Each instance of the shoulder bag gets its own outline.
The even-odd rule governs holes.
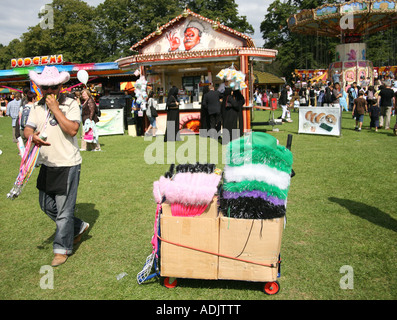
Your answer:
[[[155,106],[154,100],[152,98],[151,102],[150,107],[151,116],[154,117],[158,117],[158,114],[156,109]]]

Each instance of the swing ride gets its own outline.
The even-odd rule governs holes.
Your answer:
[[[325,4],[314,9],[309,9],[303,10],[291,16],[287,20],[288,26],[291,31],[301,34],[340,38],[341,42],[336,48],[336,54],[335,61],[330,64],[328,73],[331,80],[333,75],[339,73],[340,77],[338,81],[342,84],[350,84],[354,82],[359,82],[369,78],[370,83],[367,85],[373,85],[373,63],[366,58],[366,45],[361,38],[365,35],[368,35],[383,31],[397,25],[397,0],[377,0],[373,1],[365,0],[354,0],[347,2]]]

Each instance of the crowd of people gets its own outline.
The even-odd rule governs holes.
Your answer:
[[[31,91],[29,87],[25,87],[23,91],[14,93],[8,97],[2,96],[0,100],[2,108],[0,117],[11,117],[12,121],[12,138],[14,143],[16,143],[19,155],[22,157],[24,152],[24,145],[26,144],[27,140],[24,134],[24,130],[32,107],[37,101],[39,103],[44,101],[44,97],[40,100],[35,92]],[[72,94],[68,94],[68,96],[76,101],[80,108],[81,122],[82,126],[81,145],[80,151],[102,151],[98,139],[98,133],[96,128],[96,124],[99,120],[99,110],[93,98],[89,89],[86,88],[81,91],[76,91]],[[58,93],[58,100],[63,100],[62,96],[67,96],[67,94]],[[60,87],[60,92],[63,90]]]
[[[364,115],[368,114],[370,118],[370,129],[374,128],[376,132],[380,128],[391,129],[391,117],[396,114],[397,94],[397,81],[385,74],[384,81],[376,81],[377,85],[370,85],[369,81],[359,83],[365,86],[360,86],[355,82],[342,88],[336,76],[332,81],[326,83],[318,82],[292,86],[287,84],[282,87],[280,93],[274,93],[269,90],[264,90],[256,89],[254,95],[255,104],[259,106],[269,106],[272,98],[277,98],[278,104],[282,109],[282,114],[280,118],[284,121],[290,122],[290,110],[296,111],[300,106],[323,107],[337,107],[346,112],[351,112],[353,117],[356,121],[355,130],[361,131],[364,119]],[[397,123],[392,129],[397,136]]]
[[[213,83],[208,86],[204,87],[201,104],[200,119],[200,128],[199,132],[201,136],[209,137],[215,139],[222,138],[222,143],[226,144],[232,140],[243,135],[244,130],[243,125],[243,107],[245,103],[245,99],[239,90],[233,90],[227,86],[222,85],[215,90]],[[179,129],[179,114],[178,89],[174,85],[169,91],[166,103],[167,117],[167,124],[164,141],[176,141],[181,140]]]

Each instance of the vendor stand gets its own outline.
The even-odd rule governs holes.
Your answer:
[[[251,130],[251,109],[253,97],[253,61],[261,61],[268,64],[275,60],[277,51],[267,49],[257,48],[250,37],[221,24],[217,21],[211,20],[189,10],[185,9],[183,13],[162,26],[158,26],[157,30],[131,47],[131,51],[136,51],[138,54],[116,60],[121,70],[137,70],[152,85],[158,104],[157,135],[165,133],[166,117],[166,105],[167,91],[174,85],[180,89],[178,98],[180,102],[180,126],[181,134],[198,133],[200,117],[201,102],[203,94],[203,89],[211,83],[218,89],[225,82],[215,76],[223,69],[233,66],[238,70],[245,74],[245,83],[248,88],[241,90],[246,102],[243,112],[243,124],[245,132]]]

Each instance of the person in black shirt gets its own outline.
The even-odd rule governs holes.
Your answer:
[[[378,95],[378,104],[380,108],[381,112],[379,120],[380,120],[380,127],[384,127],[387,130],[391,129],[390,128],[391,112],[393,104],[394,92],[391,88],[391,84],[390,81],[385,81],[384,86],[385,84],[385,88],[381,89]]]
[[[205,106],[208,111],[210,127],[209,128],[209,136],[212,138],[216,138],[216,134],[219,122],[220,122],[221,107],[220,100],[220,92],[214,90],[214,86],[210,84],[209,88],[209,92],[206,93],[203,98],[203,105]]]
[[[222,143],[225,144],[229,143],[230,141],[239,136],[239,130],[237,130],[237,126],[239,113],[239,105],[234,96],[234,93],[231,88],[227,87],[225,90],[224,97],[222,103],[222,124],[223,128],[222,135]]]

